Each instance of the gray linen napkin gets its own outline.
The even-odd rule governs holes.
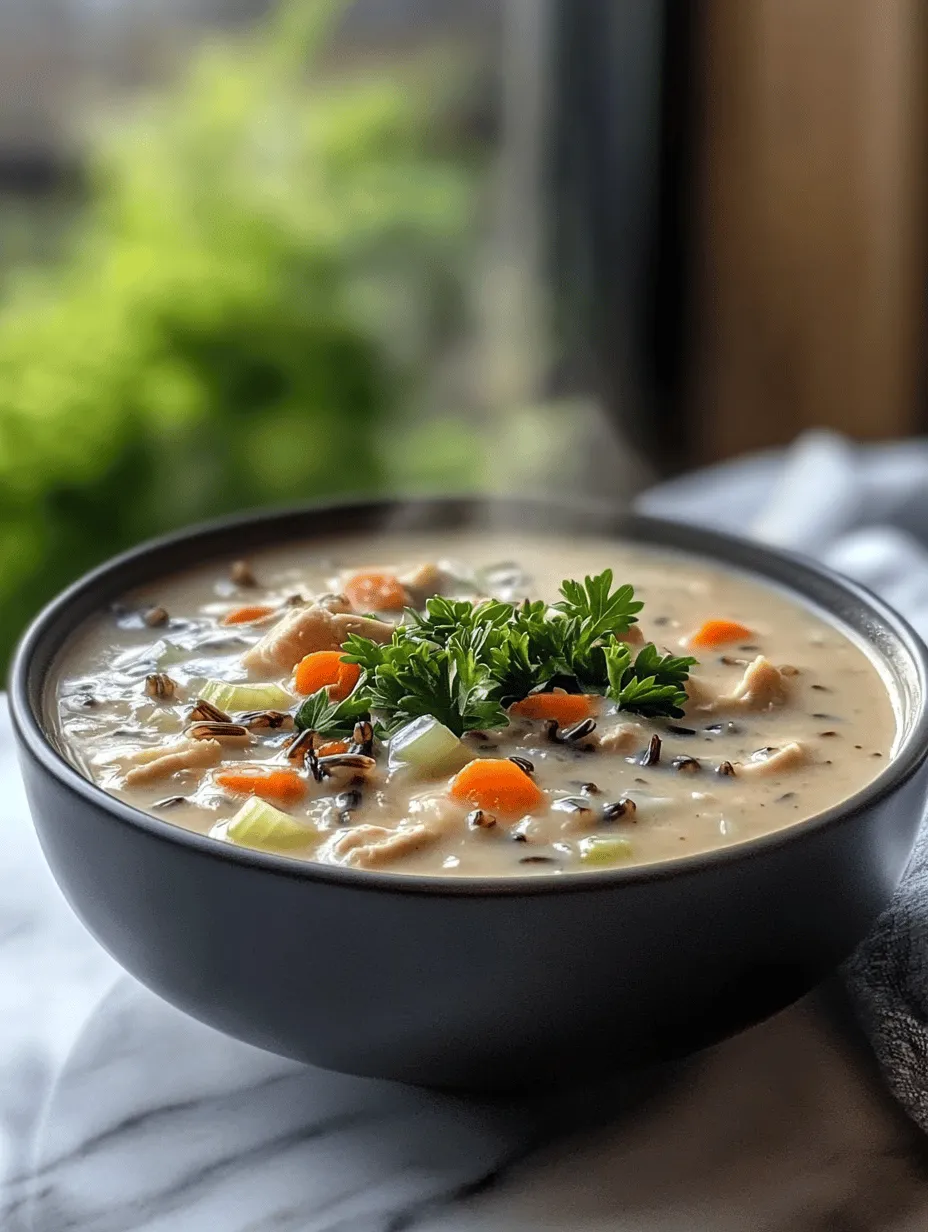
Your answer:
[[[765,454],[717,466],[651,489],[637,503],[643,512],[690,521],[749,535],[773,545],[800,550],[867,585],[903,613],[924,638],[928,639],[928,440],[864,448],[828,432],[803,435],[788,452]],[[845,983],[891,1090],[913,1120],[928,1133],[928,825],[923,827],[910,864],[894,897],[869,936],[844,967]]]

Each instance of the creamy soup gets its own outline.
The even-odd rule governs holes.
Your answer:
[[[211,563],[132,594],[77,632],[61,659],[49,703],[65,755],[106,791],[160,818],[226,842],[328,864],[412,874],[541,875],[659,861],[730,845],[795,824],[858,791],[888,764],[897,726],[887,686],[864,647],[786,593],[699,559],[609,541],[462,534],[348,539],[263,551],[247,561]],[[608,567],[615,575],[589,590],[582,583]],[[579,582],[555,609],[564,578]],[[526,614],[522,600],[543,600]]]

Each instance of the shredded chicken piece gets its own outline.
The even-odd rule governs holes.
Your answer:
[[[687,693],[688,701],[684,708],[685,714],[690,715],[695,712],[710,712],[720,700],[718,696],[705,681],[691,675],[686,682],[685,689]]]
[[[444,792],[440,794],[426,794],[411,798],[408,807],[410,824],[425,826],[436,835],[445,833],[454,828],[460,826],[463,812],[460,804],[452,800]]]
[[[633,723],[626,723],[607,731],[594,733],[591,739],[594,744],[605,752],[614,753],[627,753],[639,748],[647,742],[647,734],[640,724]]]
[[[791,742],[763,756],[745,763],[738,763],[737,772],[740,777],[748,777],[769,776],[794,770],[808,762],[807,750],[798,742]]]
[[[687,715],[735,710],[764,710],[784,704],[789,698],[790,692],[788,675],[760,654],[747,666],[741,680],[730,694],[719,695],[704,681],[691,675],[685,686],[689,701],[684,708]]]
[[[217,740],[186,740],[177,744],[142,751],[132,758],[136,765],[125,774],[126,786],[140,786],[155,782],[186,770],[201,770],[215,765],[222,759],[222,747]]]
[[[394,830],[374,825],[364,824],[352,828],[335,840],[329,849],[343,863],[354,867],[373,868],[388,864],[414,852],[434,841],[439,836],[426,825],[419,824]]]
[[[291,610],[251,648],[241,657],[245,667],[256,672],[289,671],[306,655],[321,650],[335,650],[341,646],[350,634],[357,634],[380,643],[388,642],[393,632],[394,625],[375,619],[353,614],[341,608],[339,595],[326,600],[340,610],[318,603]]]
[[[347,613],[354,610],[349,599],[344,594],[332,592],[318,597],[312,601],[316,604],[325,608],[332,613]]]
[[[409,593],[410,597],[417,606],[421,606],[428,598],[441,593],[443,588],[448,583],[448,576],[438,565],[432,562],[422,564],[402,575],[398,579]]]
[[[350,634],[356,634],[382,644],[390,641],[395,628],[394,624],[371,617],[352,614],[336,614],[333,618],[336,629],[336,637],[340,646]]]
[[[728,697],[719,700],[723,702],[732,702],[745,709],[760,710],[780,705],[787,701],[789,694],[788,680],[781,671],[761,654],[745,670],[742,680]]]

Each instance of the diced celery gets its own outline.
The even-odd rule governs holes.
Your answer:
[[[208,678],[199,691],[199,696],[220,709],[229,712],[243,712],[265,710],[286,711],[294,705],[295,698],[277,683],[232,683]]]
[[[257,797],[250,797],[230,821],[218,823],[210,832],[212,836],[244,846],[272,852],[278,852],[308,846],[318,838],[320,832],[310,823],[303,823]]]
[[[393,734],[389,743],[389,765],[391,769],[408,767],[422,773],[439,775],[460,767],[468,756],[466,746],[446,727],[431,716],[419,716]]]
[[[164,639],[160,639],[151,644],[131,647],[114,658],[111,665],[114,670],[147,672],[180,663],[189,658],[190,651]]]
[[[631,858],[633,854],[632,844],[626,838],[592,836],[582,840],[580,844],[580,859],[583,863],[599,865],[609,865]]]

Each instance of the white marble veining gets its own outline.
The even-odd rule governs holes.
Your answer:
[[[299,1067],[226,1038],[185,1017],[124,976],[75,921],[45,869],[30,827],[4,711],[0,719],[0,1156],[0,1227],[5,1232],[287,1232],[538,1232],[543,1229],[627,1232],[922,1232],[928,1225],[928,1155],[920,1136],[887,1099],[866,1053],[832,997],[824,994],[689,1062],[635,1080],[605,1080],[594,1087],[515,1100],[457,1098]]]

